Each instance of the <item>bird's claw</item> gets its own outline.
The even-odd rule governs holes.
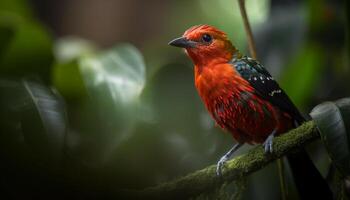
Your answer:
[[[225,155],[226,156],[221,157],[217,164],[216,171],[217,176],[221,176],[222,174],[222,170],[224,166],[224,165],[228,159],[229,158]]]
[[[268,137],[263,144],[265,152],[266,153],[272,153],[273,151],[273,143],[274,135],[272,134],[268,136]]]

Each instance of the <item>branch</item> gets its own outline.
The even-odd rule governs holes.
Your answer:
[[[273,147],[274,153],[266,155],[261,144],[252,149],[247,153],[237,157],[226,163],[226,168],[221,177],[216,176],[215,169],[216,165],[213,165],[170,182],[165,183],[139,191],[124,190],[123,192],[125,197],[130,197],[131,194],[132,198],[149,199],[188,199],[191,197],[195,197],[203,193],[217,189],[224,183],[234,181],[246,176],[264,167],[273,161],[285,155],[289,152],[296,150],[313,140],[320,137],[319,136],[315,123],[313,121],[309,121],[297,128],[289,131],[289,132],[277,137],[274,140]]]
[[[245,29],[247,36],[248,44],[250,53],[253,59],[256,59],[257,57],[256,49],[254,40],[251,28],[249,22],[245,7],[245,0],[238,0],[239,4],[240,11],[242,16]]]

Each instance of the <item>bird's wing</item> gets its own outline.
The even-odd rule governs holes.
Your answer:
[[[285,92],[280,87],[270,74],[260,63],[253,59],[248,57],[243,57],[238,59],[233,59],[230,63],[234,66],[237,71],[244,79],[248,81],[255,90],[257,94],[264,99],[270,102],[275,106],[276,106],[283,111],[289,114],[300,124],[305,120],[296,107],[292,102]]]

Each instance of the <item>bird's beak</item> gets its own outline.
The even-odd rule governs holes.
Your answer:
[[[179,37],[181,38],[177,38],[169,42],[168,44],[172,46],[184,48],[192,48],[196,46],[196,42],[189,40],[188,39],[184,37]]]

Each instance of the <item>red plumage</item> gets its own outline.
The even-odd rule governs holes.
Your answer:
[[[182,35],[189,40],[198,42],[197,48],[186,48],[186,52],[192,59],[195,65],[194,69],[195,73],[195,85],[207,109],[218,125],[222,128],[230,132],[239,143],[263,143],[268,136],[276,129],[276,134],[282,133],[289,129],[293,126],[293,121],[289,114],[283,112],[277,107],[273,105],[268,101],[260,97],[250,83],[241,76],[230,63],[234,55],[239,59],[241,55],[228,39],[225,33],[213,27],[206,25],[192,27]],[[209,34],[213,39],[210,45],[201,44],[203,34]]]
[[[218,125],[222,128],[228,131],[233,135],[234,139],[241,143],[263,143],[268,136],[275,128],[277,134],[282,133],[291,128],[293,123],[291,117],[269,102],[263,99],[257,95],[251,85],[238,74],[231,65],[224,63],[218,63],[218,64],[206,66],[195,66],[195,84],[200,96],[205,104],[207,109]]]

